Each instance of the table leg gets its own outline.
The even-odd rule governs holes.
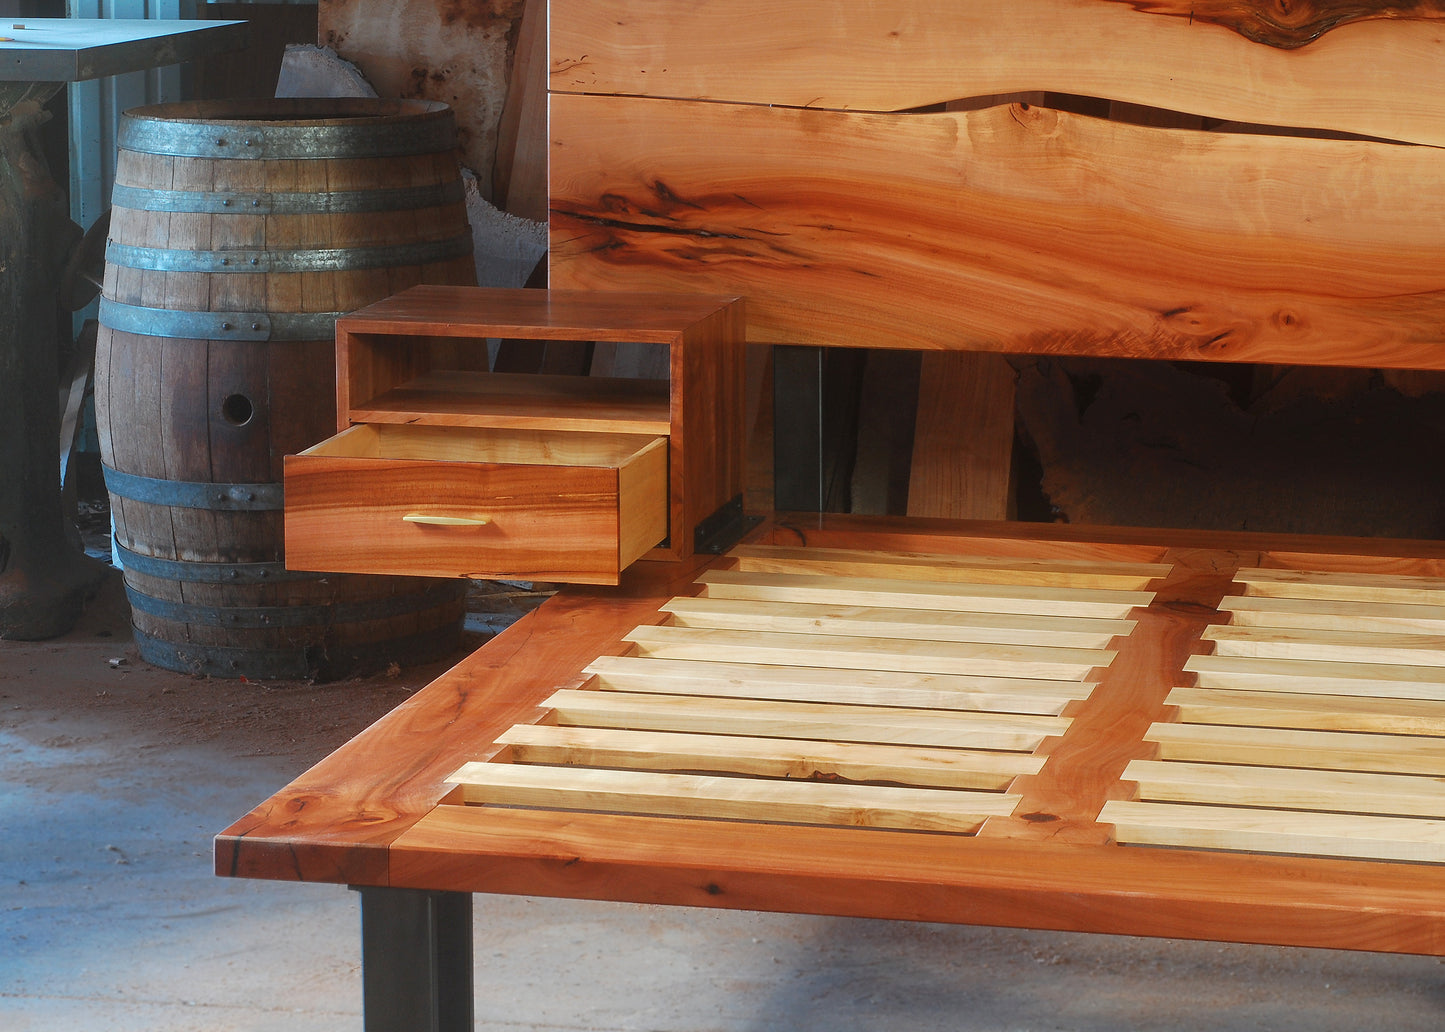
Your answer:
[[[357,890],[361,896],[364,1032],[472,1032],[474,1020],[473,979],[472,903],[471,894],[422,890],[362,887]]]
[[[34,132],[48,117],[43,103],[63,86],[51,83],[0,83],[0,637],[37,640],[65,633],[75,624],[85,600],[106,572],[104,566],[86,557],[74,533],[68,533],[62,512],[58,457],[59,423],[56,386],[59,380],[57,342],[58,286],[66,255],[78,232],[68,218],[62,190],[51,180]]]

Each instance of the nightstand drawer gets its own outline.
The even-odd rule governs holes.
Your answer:
[[[287,567],[303,570],[497,578],[615,585],[621,571],[668,536],[668,439],[646,435],[363,423],[285,460],[285,538]]]

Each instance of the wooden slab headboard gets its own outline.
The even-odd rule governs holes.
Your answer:
[[[754,342],[1445,369],[1445,1],[1284,0],[899,0],[839,3],[834,0],[551,0],[550,151],[551,285],[566,288],[692,290],[746,295]],[[1109,110],[1109,102],[1188,114],[1168,128],[1076,113]],[[980,101],[1022,91],[1048,92],[1048,105]]]

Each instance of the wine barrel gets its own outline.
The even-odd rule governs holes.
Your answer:
[[[136,642],[145,660],[170,669],[249,678],[333,678],[390,663],[406,664],[438,657],[459,645],[464,606],[462,581],[288,572],[284,566],[282,459],[336,433],[334,324],[337,317],[417,283],[476,283],[451,110],[432,102],[327,99],[187,102],[132,109],[121,119],[96,359],[96,413],[119,559],[124,569]]]

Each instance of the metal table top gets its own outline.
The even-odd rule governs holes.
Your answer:
[[[90,19],[0,18],[0,82],[74,82],[184,62],[200,56],[241,48],[247,42],[247,23],[243,21],[120,20]]]

